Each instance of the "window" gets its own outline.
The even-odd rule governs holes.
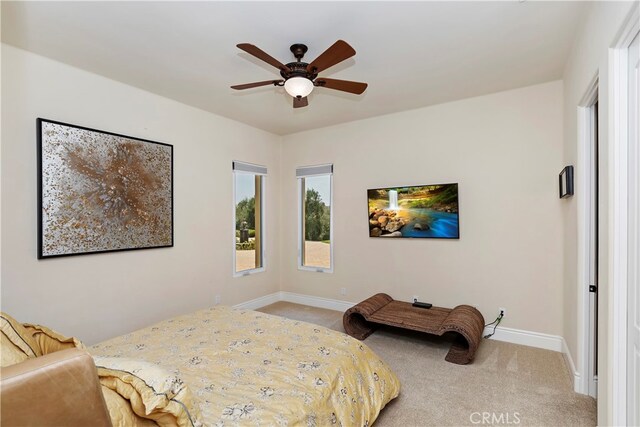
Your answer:
[[[265,263],[264,240],[264,196],[265,181],[267,171],[266,167],[233,161],[234,185],[234,226],[235,230],[234,243],[234,276],[246,275],[264,270]]]
[[[332,188],[332,181],[333,165],[322,165],[297,168],[296,175],[298,180],[299,206],[299,238],[298,265],[300,269],[322,272],[329,272],[333,271]]]

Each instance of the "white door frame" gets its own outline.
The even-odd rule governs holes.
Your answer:
[[[612,424],[617,425],[626,425],[627,414],[627,278],[628,260],[627,256],[628,210],[628,172],[627,167],[628,159],[627,76],[627,65],[628,47],[640,29],[639,8],[636,2],[609,51],[610,98],[609,131],[609,153],[610,157],[609,172],[611,202],[609,206],[610,222],[609,226],[610,264],[610,273],[608,281],[611,285],[612,299],[610,315],[612,323],[612,361]]]
[[[595,168],[593,154],[593,148],[598,139],[593,133],[594,125],[594,106],[598,99],[599,78],[597,74],[591,81],[578,106],[578,161],[576,177],[576,196],[579,200],[578,211],[578,269],[579,345],[578,379],[574,388],[576,392],[590,395],[596,397],[597,380],[593,375],[593,362],[595,358],[595,351],[593,340],[595,333],[592,311],[594,311],[591,302],[592,296],[589,290],[590,280],[592,272],[591,248],[594,242],[593,229],[592,205],[593,201],[591,197],[593,189]]]

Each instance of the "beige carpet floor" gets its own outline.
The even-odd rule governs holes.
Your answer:
[[[387,405],[376,422],[377,427],[394,426],[409,427],[416,426],[485,425],[556,426],[596,426],[596,401],[590,397],[574,393],[572,389],[572,381],[561,354],[556,352],[491,340],[483,340],[473,363],[465,366],[451,364],[443,360],[451,344],[446,339],[389,328],[382,328],[363,341],[389,364],[401,381],[402,389],[399,397]],[[279,301],[258,311],[317,324],[343,332],[342,313]]]

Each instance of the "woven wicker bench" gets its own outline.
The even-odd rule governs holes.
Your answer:
[[[398,301],[383,293],[379,293],[365,300],[346,311],[343,317],[344,330],[350,335],[360,340],[364,340],[380,325],[387,325],[441,336],[445,333],[452,332],[457,335],[445,360],[457,364],[467,364],[472,361],[481,341],[485,323],[482,315],[476,308],[466,305],[460,305],[452,309],[437,307],[426,309],[413,307],[411,303]]]

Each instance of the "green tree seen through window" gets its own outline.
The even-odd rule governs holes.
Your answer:
[[[324,241],[330,239],[330,207],[324,203],[319,193],[313,189],[308,189],[306,192],[305,205],[305,240],[312,241]]]
[[[239,230],[241,225],[243,221],[247,221],[247,227],[252,230],[255,229],[255,196],[250,198],[246,198],[237,203],[236,208],[236,230]]]

